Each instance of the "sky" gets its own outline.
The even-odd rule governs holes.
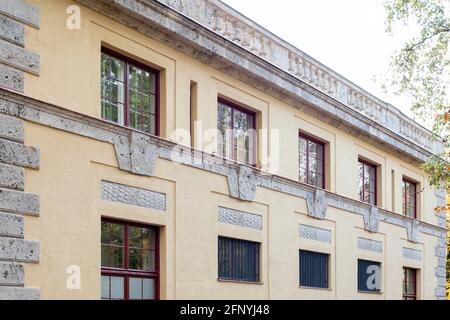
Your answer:
[[[396,96],[391,93],[384,93],[381,87],[381,83],[374,80],[389,77],[389,64],[392,54],[401,47],[404,42],[413,36],[412,28],[404,26],[398,26],[394,29],[395,35],[390,35],[385,32],[385,23],[386,13],[383,4],[383,0],[240,0],[221,0],[227,4],[262,26],[274,33],[367,91],[384,101],[390,103],[408,115],[412,116],[409,110],[411,100],[406,96]]]

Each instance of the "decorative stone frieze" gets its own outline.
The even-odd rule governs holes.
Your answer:
[[[362,237],[358,237],[357,241],[357,245],[359,249],[376,252],[378,253],[382,253],[383,249],[383,243],[380,241],[375,240],[371,239],[364,238]]]
[[[102,187],[101,189],[102,199],[115,202],[153,209],[162,211],[166,211],[166,195],[162,193],[152,191],[111,182],[106,181],[102,181]]]
[[[421,261],[422,259],[422,252],[419,250],[414,249],[410,248],[404,247],[402,249],[402,254],[404,258]]]
[[[364,226],[365,230],[372,232],[378,232],[379,228],[379,222],[380,218],[378,212],[378,208],[374,206],[371,206],[368,212],[363,215],[364,219]]]
[[[299,227],[299,236],[302,238],[328,243],[331,243],[331,230],[324,229],[308,225],[300,224]]]
[[[238,226],[252,229],[262,231],[262,216],[260,215],[228,208],[222,207],[218,207],[218,221],[221,223],[229,224]]]

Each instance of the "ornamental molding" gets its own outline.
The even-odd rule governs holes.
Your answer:
[[[431,155],[442,150],[443,144],[433,138],[432,133],[410,119],[393,106],[378,99],[306,54],[221,2],[216,0],[75,0],[78,2],[126,25],[240,80],[245,82],[351,134],[361,137],[373,144],[415,162],[422,162]]]

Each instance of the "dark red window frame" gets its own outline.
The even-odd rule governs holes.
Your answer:
[[[116,224],[124,226],[124,245],[123,260],[124,268],[117,268],[101,267],[101,275],[108,276],[118,276],[124,278],[124,300],[129,300],[129,278],[132,277],[154,279],[155,281],[155,300],[160,300],[160,261],[159,234],[160,236],[159,228],[155,226],[136,223],[106,218],[102,218],[101,222]],[[129,265],[129,257],[128,230],[130,226],[152,229],[155,231],[155,272],[127,269]]]
[[[402,288],[403,293],[402,294],[403,300],[417,300],[417,269],[410,268],[404,267],[403,270],[403,290]],[[408,284],[412,284],[413,288],[413,293],[408,293]],[[408,276],[408,271],[412,271],[413,273],[413,279],[409,279]]]
[[[134,60],[126,56],[104,47],[102,47],[100,52],[120,60],[125,63],[124,88],[125,86],[124,109],[124,126],[130,127],[129,122],[130,103],[129,102],[129,66],[133,66],[153,74],[155,75],[155,135],[158,136],[160,135],[160,71],[149,66]]]
[[[378,197],[377,192],[378,194],[377,183],[377,178],[378,180],[377,173],[377,165],[368,161],[367,161],[360,158],[358,160],[358,164],[360,163],[364,165],[362,166],[367,166],[373,168],[375,173],[375,178],[373,182],[375,184],[374,187],[374,203],[371,203],[364,200],[363,192],[364,188],[364,178],[365,180],[364,171],[363,169],[363,176],[359,176],[359,179],[362,179],[363,183],[362,186],[363,190],[359,190],[360,200],[360,201],[371,204],[376,206],[378,203]],[[369,185],[369,189],[370,191],[370,187]]]
[[[403,203],[402,206],[403,214],[412,218],[417,218],[417,182],[414,181],[405,177],[403,177],[402,182],[402,191],[404,194],[402,195],[402,199]],[[406,185],[408,184],[414,187],[414,212],[414,216],[412,216],[408,215],[408,208],[410,203],[408,201],[408,195],[406,191]]]
[[[324,189],[326,188],[326,170],[325,147],[325,143],[321,141],[302,132],[299,132],[299,138],[305,139],[308,142],[312,142],[322,147],[322,177],[321,186],[316,186]],[[306,175],[307,175],[306,179],[309,185],[309,174],[310,176],[309,163],[310,158],[309,155],[309,148],[307,147],[307,152],[306,159],[307,157],[306,171]],[[299,153],[299,158],[300,156],[300,151]]]
[[[218,97],[218,103],[221,103],[231,108],[231,122],[230,126],[234,131],[234,111],[237,110],[248,115],[252,117],[253,121],[252,122],[253,125],[251,129],[255,130],[255,135],[253,136],[253,140],[252,142],[254,147],[252,156],[255,163],[246,163],[247,165],[256,166],[257,159],[256,158],[257,154],[256,137],[256,113],[245,108],[241,106],[222,97]],[[232,156],[232,160],[237,161],[237,148],[234,137],[231,140]],[[226,155],[223,156],[226,157]]]

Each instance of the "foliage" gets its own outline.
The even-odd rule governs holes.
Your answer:
[[[449,102],[450,58],[449,46],[450,34],[450,0],[385,0],[385,6],[387,14],[386,24],[388,32],[392,33],[397,23],[402,23],[412,30],[417,30],[415,36],[405,43],[401,49],[393,55],[390,66],[392,78],[384,85],[398,94],[407,94],[413,98],[411,109],[418,118],[425,123],[431,124],[437,139],[441,139],[444,144],[444,151],[440,154],[429,159],[422,167],[429,175],[430,185],[450,191],[450,106]],[[447,299],[450,299],[450,251],[447,247]],[[447,226],[450,227],[449,206],[435,208],[437,212],[447,211]]]

